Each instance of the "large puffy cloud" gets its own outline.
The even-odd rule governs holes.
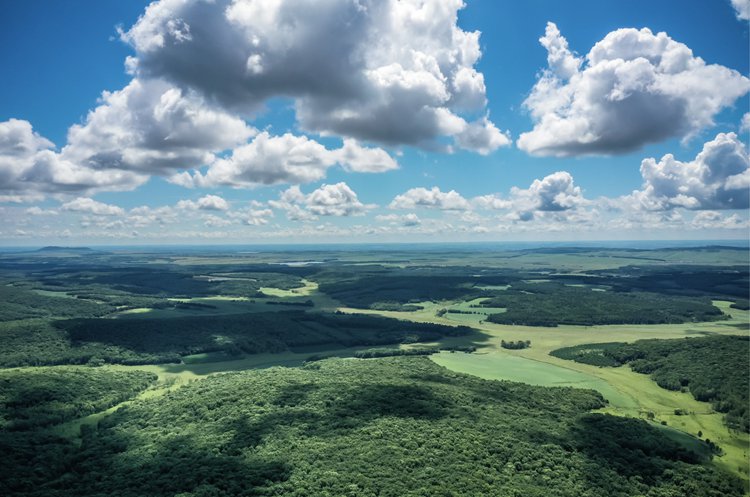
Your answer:
[[[439,137],[453,137],[457,146],[485,154],[511,142],[485,116],[468,122],[464,117],[483,116],[486,104],[484,77],[474,67],[481,55],[478,32],[466,32],[457,26],[457,13],[464,6],[461,0],[396,1],[352,0],[279,0],[271,2],[259,0],[163,0],[149,6],[141,19],[121,37],[135,48],[137,56],[129,61],[129,67],[138,77],[165,78],[185,88],[195,89],[225,107],[249,116],[261,111],[269,97],[293,97],[298,121],[304,130],[396,145],[437,146]]]
[[[316,215],[329,216],[349,216],[362,214],[368,207],[361,203],[358,198],[356,193],[344,182],[340,182],[332,185],[324,185],[317,189],[307,196],[306,201],[309,210]]]
[[[296,184],[313,182],[325,177],[327,169],[337,163],[348,170],[359,172],[380,172],[398,168],[397,163],[382,149],[363,147],[353,140],[346,140],[341,148],[333,150],[328,149],[316,141],[303,136],[298,136],[288,133],[281,136],[273,136],[265,131],[259,134],[249,143],[234,149],[230,156],[214,161],[205,174],[198,171],[174,174],[170,179],[173,183],[188,187],[210,187],[222,185],[236,187],[248,187],[286,183]]]
[[[336,216],[340,217],[361,215],[376,206],[363,204],[358,198],[357,194],[344,182],[333,184],[326,184],[306,195],[301,190],[298,186],[293,186],[281,193],[279,200],[274,200],[267,202],[271,207],[285,211],[289,220],[300,221],[311,221],[320,216]]]
[[[34,132],[30,123],[23,120],[11,119],[0,124],[0,199],[4,201],[37,199],[44,193],[89,192],[108,190],[126,190],[135,188],[145,182],[148,177],[138,173],[111,168],[94,169],[80,164],[53,150],[54,145],[48,140]]]
[[[183,91],[161,80],[134,80],[117,92],[104,92],[98,106],[88,114],[85,123],[69,128],[66,146],[58,153],[52,143],[34,132],[29,122],[13,119],[0,123],[0,190],[10,193],[92,193],[105,190],[129,190],[143,184],[151,174],[164,174],[213,162],[214,154],[244,142],[256,132],[240,118],[210,107],[195,92]]]
[[[719,133],[713,140],[705,144],[702,150],[693,161],[683,162],[676,160],[672,154],[667,154],[658,162],[653,158],[643,159],[640,170],[644,180],[643,188],[633,193],[623,200],[645,210],[660,210],[681,207],[689,209],[747,209],[750,205],[750,160],[746,146],[738,138],[735,133]]]
[[[104,92],[100,105],[88,114],[85,124],[72,126],[68,133],[68,143],[62,152],[63,157],[74,162],[94,169],[113,168],[156,174],[202,166],[215,160],[213,154],[239,145],[255,134],[255,130],[239,118],[210,106],[195,92],[181,90],[161,80],[145,80],[133,79],[124,89],[114,92]]]
[[[736,15],[738,19],[746,21],[750,20],[750,0],[731,0],[731,3],[735,10]]]
[[[475,206],[481,209],[511,210],[510,218],[523,221],[533,220],[538,213],[560,213],[575,210],[590,203],[583,195],[580,187],[575,185],[573,177],[567,171],[559,171],[539,179],[535,179],[527,189],[512,187],[508,198],[503,198],[496,195],[487,195],[474,198],[472,202]]]
[[[125,62],[133,81],[119,91],[105,92],[83,123],[71,126],[64,147],[58,151],[50,141],[34,133],[29,122],[13,120],[0,124],[0,202],[35,201],[49,194],[92,195],[100,191],[135,189],[154,175],[164,176],[183,186],[219,186],[246,187],[282,183],[298,184],[323,179],[327,169],[336,164],[351,172],[383,172],[398,168],[396,161],[383,149],[362,147],[361,141],[449,150],[460,148],[487,154],[511,141],[489,120],[484,79],[474,67],[481,55],[478,32],[465,32],[457,26],[457,12],[464,6],[460,0],[430,1],[279,0],[271,2],[251,0],[164,0],[152,3],[132,28],[120,34],[137,52]],[[304,136],[262,134],[248,143],[257,131],[246,122],[262,111],[269,98],[291,98],[302,131],[341,137],[344,145],[333,151]]]
[[[386,152],[379,148],[370,148],[361,146],[356,140],[350,139],[345,139],[342,147],[332,152],[335,161],[341,165],[347,171],[363,173],[379,173],[399,168],[397,162]]]
[[[620,29],[610,33],[593,47],[584,60],[571,52],[566,41],[553,23],[548,23],[545,36],[539,39],[548,51],[548,69],[544,71],[524,103],[535,123],[534,130],[520,134],[518,147],[534,155],[571,156],[575,155],[624,153],[673,136],[689,138],[702,129],[713,125],[714,116],[724,108],[731,105],[750,89],[750,80],[735,71],[719,65],[708,65],[685,45],[675,41],[663,32],[655,34],[648,29]]]
[[[413,188],[402,194],[395,197],[389,207],[392,209],[412,209],[418,207],[422,207],[453,211],[469,210],[471,207],[467,200],[454,190],[443,192],[436,186],[429,190],[422,187]]]
[[[511,188],[511,193],[514,203],[525,204],[527,210],[535,210],[548,212],[572,209],[585,202],[580,187],[574,185],[573,177],[567,171],[559,171],[539,179],[535,179],[528,189]]]
[[[264,131],[249,143],[244,143],[257,132],[242,119],[210,105],[194,91],[182,91],[161,80],[145,80],[133,79],[122,91],[103,93],[100,104],[88,114],[85,123],[69,128],[67,145],[59,153],[53,150],[53,144],[33,131],[29,122],[13,119],[0,124],[0,201],[39,199],[38,193],[92,193],[105,190],[128,190],[143,184],[152,174],[167,175],[175,183],[185,186],[212,187],[222,185],[241,187],[280,183],[304,183],[322,179],[329,167],[337,163],[349,172],[382,172],[398,168],[396,161],[382,149],[364,147],[353,139],[345,139],[342,148],[330,150],[308,137],[288,134],[275,137]],[[207,174],[177,170],[196,168],[210,164]],[[232,148],[231,156],[220,158],[215,154]]]
[[[31,126],[27,121],[15,119],[11,119],[0,123],[0,150],[2,153],[0,164],[5,165],[5,162],[15,157],[23,160],[41,150],[54,148],[54,144],[45,138],[34,132]]]

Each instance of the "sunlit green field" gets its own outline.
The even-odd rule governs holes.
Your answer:
[[[317,283],[303,279],[304,286],[287,290],[269,287],[261,287],[260,290],[263,294],[274,297],[278,297],[282,298],[291,297],[309,296],[316,291],[318,287]]]
[[[617,390],[605,380],[577,370],[534,360],[530,360],[521,356],[494,351],[474,353],[450,352],[444,351],[431,356],[432,360],[438,364],[452,370],[470,374],[488,379],[505,380],[514,381],[543,386],[565,386],[597,390],[604,395],[613,407],[620,409],[637,409],[638,404],[632,397]]]

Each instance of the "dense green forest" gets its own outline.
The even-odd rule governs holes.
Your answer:
[[[615,367],[628,363],[634,371],[650,375],[661,387],[672,390],[687,389],[698,400],[712,403],[714,409],[725,414],[725,422],[730,428],[750,432],[750,379],[747,374],[750,369],[750,338],[746,336],[710,336],[677,340],[642,340],[631,344],[619,343],[590,344],[563,348],[550,352],[554,356],[594,365]]]
[[[551,282],[529,284],[516,284],[492,298],[483,301],[482,305],[488,307],[504,307],[508,311],[488,316],[488,321],[495,323],[534,326],[556,326],[560,324],[580,325],[631,324],[654,324],[708,321],[726,319],[725,315],[706,298],[659,295],[651,293],[637,292],[596,291],[586,287],[573,287]]]
[[[0,495],[23,495],[47,482],[52,475],[60,476],[71,471],[74,466],[78,449],[77,441],[61,437],[55,433],[55,425],[100,411],[132,398],[156,381],[156,375],[142,371],[114,371],[98,368],[62,366],[58,367],[14,369],[0,371],[0,451],[3,461],[0,465]]]
[[[521,384],[489,381],[452,373],[421,357],[405,357],[367,360],[341,359],[314,362],[302,368],[281,368],[221,375],[191,384],[157,399],[138,401],[108,417],[95,429],[86,431],[80,448],[71,448],[58,439],[36,445],[38,457],[57,457],[52,464],[15,468],[18,458],[6,459],[0,492],[7,496],[211,496],[297,496],[352,495],[389,497],[448,495],[595,497],[606,496],[741,496],[740,482],[701,462],[704,457],[683,448],[644,421],[587,413],[605,404],[599,394],[585,390],[535,387]]]
[[[291,349],[325,345],[333,347],[367,346],[434,341],[446,336],[461,336],[470,332],[470,328],[428,324],[410,323],[382,317],[296,311],[153,319],[80,319],[51,322],[40,319],[0,323],[0,367],[12,367],[34,365],[115,363],[120,364],[139,364],[180,362],[182,356],[195,353],[221,351],[234,355],[284,351]]]
[[[247,295],[256,293],[261,286],[274,286],[292,288],[301,286],[299,277],[282,274],[257,273],[244,272],[236,277],[213,278],[205,277],[197,277],[193,269],[188,270],[172,267],[147,268],[141,267],[109,268],[88,268],[82,271],[65,271],[49,272],[38,279],[40,284],[50,288],[75,292],[88,289],[95,291],[103,287],[114,291],[137,295],[186,297],[219,294]]]
[[[523,273],[512,274],[504,271],[496,275],[481,274],[470,277],[451,274],[446,275],[438,269],[433,269],[434,274],[411,275],[416,271],[407,271],[405,275],[369,275],[350,280],[327,282],[320,285],[321,291],[349,306],[379,310],[409,311],[418,310],[417,302],[486,297],[483,306],[507,308],[507,312],[490,315],[487,320],[495,323],[535,326],[625,324],[652,324],[712,321],[726,318],[719,309],[712,305],[711,298],[695,289],[683,296],[674,291],[674,286],[650,286],[650,290],[665,290],[665,295],[632,289],[647,286],[643,279],[635,280],[632,288],[618,279],[616,286],[608,277],[589,277],[573,278],[567,275],[562,279],[521,280]],[[490,290],[491,286],[508,284],[505,290]],[[451,310],[446,312],[471,312]]]
[[[101,411],[132,397],[156,381],[156,375],[143,371],[112,371],[99,368],[66,366],[53,368],[0,370],[0,431],[22,431],[52,425]]]
[[[146,362],[150,359],[155,361],[157,356],[141,353],[121,346],[98,342],[72,343],[66,332],[53,325],[49,320],[37,319],[0,323],[0,367],[35,366],[69,364],[99,364],[105,362],[129,364]],[[174,355],[174,361],[179,359]]]
[[[32,318],[79,317],[93,317],[105,315],[113,311],[114,307],[108,305],[75,298],[65,298],[43,295],[30,290],[0,285],[0,322]]]
[[[596,270],[590,271],[591,275],[596,277],[598,283],[611,285],[615,288],[626,290],[638,290],[677,295],[699,296],[703,295],[732,300],[736,298],[747,301],[750,296],[750,271],[747,266],[730,266],[722,267],[698,265],[673,264],[664,266],[657,265],[653,266],[645,265],[620,267],[617,271],[607,270]],[[720,250],[716,248],[715,252],[718,258]]]
[[[351,280],[332,281],[321,284],[319,290],[351,307],[390,310],[401,310],[398,304],[404,304],[432,300],[441,300],[461,298],[482,295],[482,291],[474,288],[469,284],[470,279],[465,276],[448,276],[438,273],[431,275],[413,275],[407,270],[406,274],[377,276],[365,276]],[[504,284],[507,279],[503,278],[499,281]],[[402,310],[415,310],[407,308]],[[493,279],[493,283],[498,281]]]
[[[31,320],[20,322],[0,323],[0,365],[6,366],[61,364],[109,363],[138,364],[180,362],[181,356],[195,353],[221,351],[234,355],[284,351],[295,348],[326,345],[333,347],[366,346],[434,341],[446,336],[462,336],[472,331],[468,327],[413,323],[375,316],[349,315],[338,313],[316,313],[300,311],[275,312],[153,319],[80,319],[56,321],[54,325],[42,320]]]

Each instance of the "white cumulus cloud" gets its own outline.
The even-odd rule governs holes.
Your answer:
[[[263,226],[269,224],[269,218],[274,217],[273,211],[267,208],[265,209],[251,209],[246,212],[244,218],[244,223],[248,225],[257,226]]]
[[[437,187],[428,190],[422,187],[413,188],[402,194],[395,197],[389,206],[392,209],[411,209],[419,207],[458,211],[469,210],[471,207],[467,200],[454,190],[443,192]]]
[[[738,214],[724,215],[716,211],[700,211],[695,215],[690,224],[692,228],[701,230],[712,229],[728,229],[732,230],[741,229],[747,230],[750,226],[750,221],[741,218]]]
[[[323,185],[308,195],[305,202],[309,210],[316,215],[327,216],[347,216],[363,214],[370,206],[366,206],[359,201],[356,193],[344,182],[340,182],[332,185]]]
[[[711,141],[707,142],[694,160],[685,162],[679,161],[671,154],[667,154],[658,161],[654,158],[647,158],[642,161],[640,170],[644,180],[642,188],[625,197],[624,201],[646,210],[661,210],[679,207],[698,210],[737,209],[747,209],[750,205],[750,159],[746,145],[741,142],[735,133],[720,133]]]
[[[413,227],[421,225],[422,221],[415,213],[408,213],[403,215],[393,214],[377,215],[375,218],[377,221],[387,223],[393,225],[398,225],[406,227]]]
[[[733,103],[750,90],[750,80],[734,70],[715,64],[707,64],[687,46],[672,39],[664,32],[654,34],[650,29],[619,29],[610,33],[597,43],[583,59],[571,52],[565,39],[553,23],[548,23],[545,35],[540,41],[548,51],[548,69],[543,72],[524,104],[535,123],[533,130],[520,135],[517,144],[522,150],[535,155],[549,156],[602,155],[623,153],[638,149],[644,145],[673,137],[690,138],[701,130],[713,125],[716,114]]]
[[[103,93],[100,105],[89,113],[84,124],[72,126],[68,133],[68,143],[61,153],[65,158],[79,164],[98,169],[115,168],[151,174],[167,173],[175,170],[199,167],[213,161],[214,153],[242,144],[257,132],[241,119],[209,105],[195,92],[181,90],[161,80],[145,80],[133,79],[123,90]]]
[[[182,200],[177,203],[177,208],[181,209],[192,210],[223,211],[227,211],[230,207],[228,202],[223,198],[219,196],[210,194],[200,198],[196,201],[188,200]]]
[[[121,207],[96,201],[87,197],[78,197],[78,198],[62,204],[61,209],[65,211],[81,212],[90,214],[106,216],[122,215],[126,212]]]
[[[362,147],[353,140],[346,140],[341,148],[333,150],[328,149],[318,142],[305,136],[299,136],[289,133],[279,136],[273,136],[266,131],[262,131],[251,142],[234,149],[229,157],[218,159],[212,163],[205,174],[198,171],[177,173],[170,178],[171,182],[188,187],[204,187],[227,186],[242,188],[286,183],[293,184],[307,183],[324,179],[328,168],[339,163],[345,170],[360,172],[381,172],[397,168],[397,163],[383,149]]]
[[[293,98],[298,122],[306,131],[392,145],[435,146],[441,137],[453,138],[458,146],[486,154],[511,141],[483,116],[486,110],[486,90],[483,75],[474,68],[481,55],[478,32],[466,32],[457,25],[458,11],[465,6],[462,0],[401,1],[397,0],[273,0],[218,0],[206,1],[164,0],[152,3],[134,26],[121,36],[135,48],[136,54],[127,65],[138,78],[165,78],[181,87],[196,90],[224,107],[250,117],[258,114],[271,97]]]
[[[505,198],[495,195],[486,195],[473,198],[472,202],[477,208],[489,210],[510,210],[510,219],[525,221],[535,219],[539,213],[558,213],[574,211],[579,207],[589,205],[590,201],[585,198],[580,187],[575,185],[572,175],[565,171],[559,171],[539,179],[535,179],[527,189],[512,186],[509,196]]]
[[[0,197],[6,201],[24,201],[41,198],[47,193],[90,192],[109,190],[131,190],[144,183],[148,176],[115,168],[92,168],[70,160],[54,150],[54,144],[36,133],[28,121],[15,119],[11,119],[0,123]]]
[[[355,139],[345,139],[342,148],[331,151],[336,162],[340,164],[345,170],[354,172],[365,173],[379,173],[399,168],[397,163],[384,149],[363,147]]]
[[[53,209],[43,209],[38,206],[33,206],[26,209],[24,213],[34,216],[54,216],[59,214],[59,212]]]
[[[742,133],[749,133],[750,131],[750,112],[748,112],[743,115],[740,125],[739,130]]]
[[[286,212],[288,219],[298,221],[311,221],[317,219],[317,216],[336,216],[341,217],[362,215],[368,210],[373,209],[376,205],[364,204],[358,199],[357,195],[344,181],[334,184],[325,184],[308,194],[304,194],[298,186],[293,186],[282,192],[278,200],[272,200],[268,202],[269,206]]]
[[[750,20],[750,0],[731,0],[731,3],[735,10],[736,15],[738,19],[746,21]]]

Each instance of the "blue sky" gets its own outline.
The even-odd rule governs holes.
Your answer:
[[[747,238],[747,129],[741,127],[749,106],[748,2],[723,0],[598,2],[586,0],[505,2],[488,0],[412,2],[400,10],[389,2],[327,1],[324,8],[300,4],[224,0],[211,4],[170,0],[145,11],[148,2],[27,0],[4,3],[0,33],[0,162],[0,244],[13,245],[56,243],[222,243],[360,241],[550,240],[637,238]],[[557,50],[557,67],[539,37]],[[599,59],[586,58],[596,44],[601,47]],[[67,136],[72,125],[79,125],[77,137]],[[228,36],[201,36],[217,29]]]

